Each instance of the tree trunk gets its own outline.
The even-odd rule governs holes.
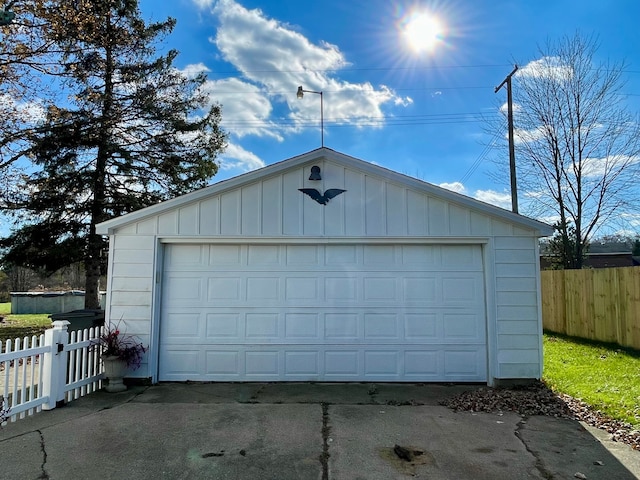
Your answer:
[[[93,232],[88,240],[87,251],[85,259],[85,269],[86,273],[85,286],[85,298],[84,307],[87,309],[100,309],[99,296],[99,282],[101,274],[101,256],[102,244],[101,237]],[[94,231],[96,226],[92,226]]]
[[[112,49],[113,42],[109,41],[105,45],[104,99],[102,109],[94,176],[93,195],[91,207],[91,214],[85,259],[86,276],[85,287],[85,308],[99,308],[99,281],[101,272],[102,242],[101,236],[96,233],[96,225],[107,219],[104,209],[105,197],[105,180],[108,159],[111,153],[110,144],[111,127],[113,100],[113,89],[114,61]],[[106,27],[107,37],[111,37],[112,31],[111,16],[109,11],[106,18]]]

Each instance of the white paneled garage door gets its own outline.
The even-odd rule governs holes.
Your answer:
[[[485,292],[482,253],[480,245],[328,244],[255,245],[219,244],[165,244],[160,334],[159,380],[169,381],[486,381],[486,339]]]

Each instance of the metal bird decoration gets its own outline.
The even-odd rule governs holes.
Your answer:
[[[322,195],[317,189],[307,188],[302,188],[298,190],[309,196],[320,204],[325,206],[329,201],[329,200],[337,196],[346,191],[342,189],[328,189]]]

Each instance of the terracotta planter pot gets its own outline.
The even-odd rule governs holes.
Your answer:
[[[103,359],[105,378],[106,376],[108,383],[105,387],[106,392],[119,392],[124,391],[128,388],[123,384],[123,378],[127,370],[127,365],[125,361],[116,356],[104,356]]]

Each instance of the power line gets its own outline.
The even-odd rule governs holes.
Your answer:
[[[431,66],[392,67],[373,67],[351,68],[344,68],[340,67],[327,69],[311,69],[307,68],[292,70],[270,69],[256,69],[242,70],[242,73],[313,73],[336,72],[350,72],[373,71],[408,71],[431,70],[467,68],[502,68],[511,64],[478,64],[476,65],[453,65]],[[213,70],[208,70],[206,74],[225,75],[238,75],[238,70],[217,71]]]
[[[506,64],[480,64],[458,65],[443,65],[421,66],[395,67],[373,67],[373,66],[357,68],[346,68],[340,67],[324,69],[313,69],[307,68],[292,70],[270,69],[249,69],[240,71],[238,70],[208,70],[206,74],[240,76],[246,73],[315,73],[338,72],[390,71],[414,71],[433,70],[474,68],[502,68],[506,66],[512,66],[508,63]],[[630,73],[635,74],[640,73],[640,70],[621,70],[620,73]],[[599,70],[594,68],[593,70]]]
[[[490,142],[487,144],[474,162],[460,179],[459,182],[463,184],[470,178],[484,160],[493,147],[496,143],[501,133],[496,133]]]
[[[484,86],[464,86],[452,87],[432,86],[416,88],[392,88],[392,92],[422,92],[445,91],[474,90],[486,90],[493,89],[493,86],[486,85]],[[235,95],[240,95],[263,94],[270,96],[276,96],[280,95],[285,96],[292,94],[290,90],[284,91],[271,91],[267,89],[255,91],[239,90],[221,90],[215,89],[211,92],[214,97],[216,94]],[[622,92],[614,94],[617,96],[640,96],[640,93],[629,93]],[[323,93],[340,93],[345,90],[337,90],[323,89]]]
[[[393,88],[393,92],[412,91],[438,91],[461,90],[478,89],[487,90],[494,87],[490,86],[472,86],[450,87],[438,87],[440,86],[417,88]],[[223,93],[226,94],[231,94],[246,95],[254,93],[262,93],[262,92],[234,90],[217,90],[217,89],[212,92],[214,95]],[[272,96],[279,95],[291,95],[291,90],[285,91],[269,91],[263,92]],[[329,90],[323,89],[323,93],[339,93],[345,90]]]
[[[483,121],[480,111],[471,113],[435,114],[394,116],[386,116],[375,118],[367,118],[353,119],[344,117],[324,118],[326,128],[344,128],[368,126],[400,126],[423,125],[450,124],[476,123]],[[225,121],[223,116],[223,123],[226,128],[264,128],[276,126],[283,127],[306,127],[317,126],[317,120],[301,120],[282,118],[273,121],[265,120],[231,120]]]
[[[359,118],[355,117],[327,117],[326,120],[336,123],[359,121],[382,120],[392,120],[396,119],[403,120],[409,120],[413,119],[418,120],[448,119],[465,118],[482,116],[482,112],[458,112],[454,113],[427,114],[407,115],[403,115],[383,116],[377,117],[363,116]],[[297,124],[301,121],[295,119],[280,117],[279,122],[288,122]],[[255,120],[236,120],[241,123],[248,122],[246,123],[256,122],[263,123],[263,120],[257,119]]]

